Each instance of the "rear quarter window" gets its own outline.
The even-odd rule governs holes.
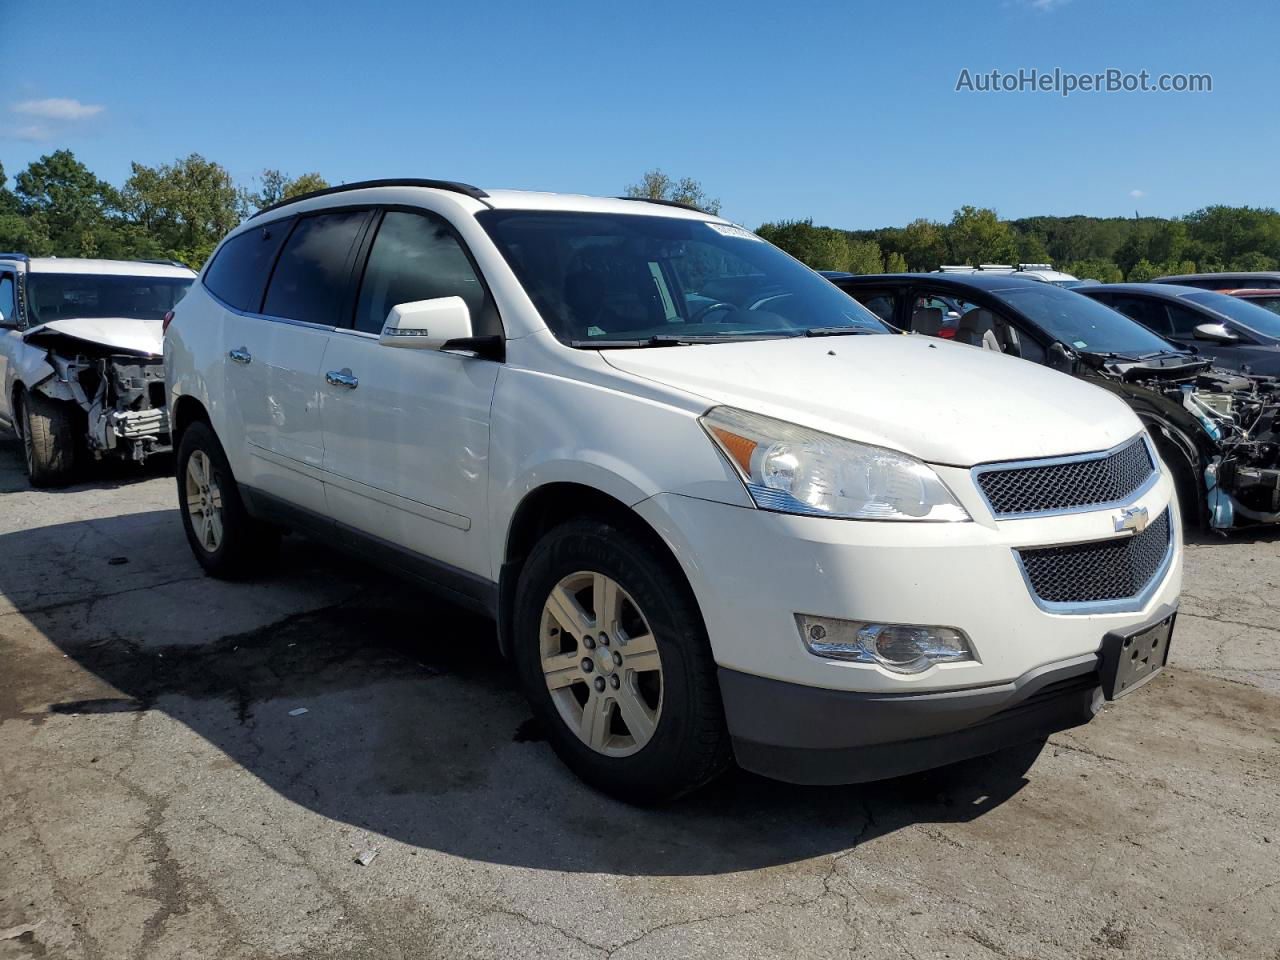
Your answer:
[[[259,312],[268,276],[277,254],[293,223],[293,217],[268,223],[242,232],[224,243],[205,273],[203,283],[214,295],[236,309],[246,312]]]

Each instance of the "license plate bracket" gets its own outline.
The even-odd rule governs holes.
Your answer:
[[[1159,621],[1135,631],[1109,633],[1104,637],[1100,653],[1100,679],[1103,692],[1107,700],[1114,700],[1133,691],[1159,673],[1167,664],[1171,639],[1177,615],[1175,610]]]

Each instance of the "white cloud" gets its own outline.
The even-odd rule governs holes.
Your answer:
[[[51,128],[45,125],[38,124],[22,125],[12,130],[12,136],[16,139],[31,142],[45,142],[53,139],[53,132]]]
[[[1022,0],[1025,4],[1033,9],[1043,12],[1049,12],[1063,6],[1071,0]]]
[[[1146,191],[1139,189],[1134,189],[1129,192],[1130,196],[1134,198],[1141,198],[1146,196]]]
[[[104,108],[99,105],[85,104],[75,99],[63,98],[50,98],[38,100],[29,100],[14,104],[12,109],[16,113],[45,120],[72,121],[84,119],[101,113]]]

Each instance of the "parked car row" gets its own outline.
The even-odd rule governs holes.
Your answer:
[[[1280,318],[1262,308],[1214,291],[1164,284],[1099,284],[1069,290],[1007,274],[928,273],[836,278],[832,281],[897,329],[937,337],[944,306],[960,310],[953,339],[1043,364],[1093,383],[1123,398],[1143,422],[1176,481],[1186,519],[1221,530],[1248,524],[1280,522],[1280,386],[1274,378],[1250,375],[1257,367],[1280,373]]]

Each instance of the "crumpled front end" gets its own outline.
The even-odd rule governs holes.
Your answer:
[[[75,403],[84,413],[86,420],[86,446],[96,458],[117,457],[140,462],[153,454],[171,450],[171,438],[162,358],[100,352],[80,343],[77,349],[50,350],[49,361],[56,374],[35,388],[51,397]]]
[[[1245,382],[1232,384],[1236,388],[1217,392],[1188,387],[1183,388],[1183,405],[1201,424],[1218,445],[1221,452],[1207,464],[1204,473],[1210,524],[1215,529],[1224,530],[1246,525],[1280,523],[1280,386],[1275,381],[1237,379]]]

